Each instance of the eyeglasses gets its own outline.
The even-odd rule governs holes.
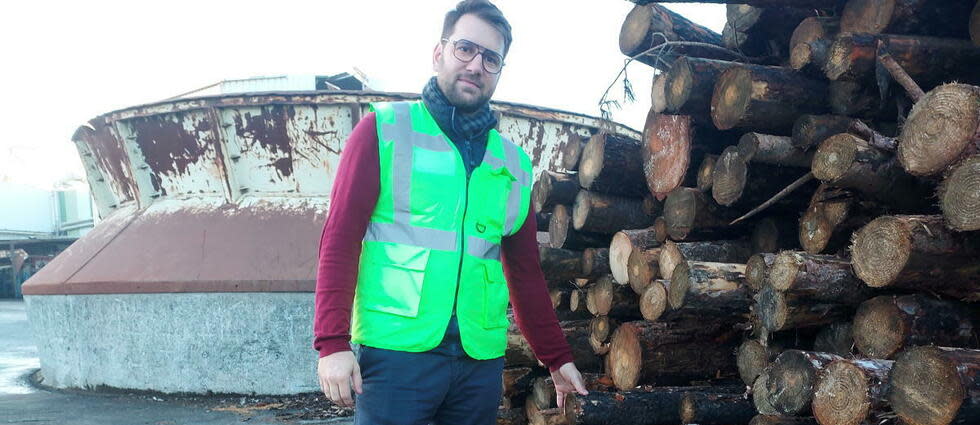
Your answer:
[[[477,44],[464,39],[459,39],[452,42],[453,46],[453,55],[462,62],[467,63],[471,62],[479,53],[482,57],[482,66],[489,74],[496,74],[500,72],[504,64],[503,59],[500,55],[492,50],[483,47]],[[449,42],[449,39],[442,39],[443,42]]]

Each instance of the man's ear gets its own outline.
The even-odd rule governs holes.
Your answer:
[[[433,52],[433,56],[432,61],[433,71],[438,71],[438,65],[442,59],[443,50],[443,46],[442,42],[438,42],[435,46]]]

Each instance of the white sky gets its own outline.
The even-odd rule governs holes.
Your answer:
[[[442,16],[457,0],[235,1],[35,1],[0,4],[0,96],[0,179],[45,187],[69,175],[84,176],[70,137],[79,125],[104,112],[163,99],[221,80],[262,75],[301,74],[327,75],[359,67],[371,80],[372,87],[385,91],[419,92],[431,73],[431,51],[440,34]],[[513,27],[514,41],[494,99],[538,105],[599,116],[597,102],[623,65],[624,57],[618,50],[618,31],[632,4],[624,0],[496,0]],[[627,69],[638,101],[613,114],[615,120],[640,130],[649,106],[649,91],[652,69],[636,62]],[[666,6],[719,33],[724,23],[724,5],[696,4],[673,4]],[[622,83],[612,89],[616,99],[622,99]]]

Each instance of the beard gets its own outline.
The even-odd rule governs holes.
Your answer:
[[[479,87],[474,87],[468,83],[460,80],[463,76],[459,74],[449,76],[450,81],[444,81],[441,77],[437,77],[438,85],[449,102],[457,108],[460,112],[467,113],[471,113],[477,111],[488,103],[493,93],[492,87],[488,87],[488,83],[482,81],[478,76],[470,77],[465,78],[470,81],[476,81]]]

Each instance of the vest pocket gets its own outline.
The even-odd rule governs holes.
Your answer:
[[[359,272],[363,277],[357,293],[366,309],[408,317],[417,317],[420,303],[426,266],[430,249],[403,245],[378,244],[366,250]]]
[[[507,307],[509,300],[509,292],[503,272],[502,268],[500,264],[488,264],[484,263],[483,266],[485,270],[484,293],[484,308],[483,327],[487,329],[505,327],[509,326],[509,321],[507,318]]]

